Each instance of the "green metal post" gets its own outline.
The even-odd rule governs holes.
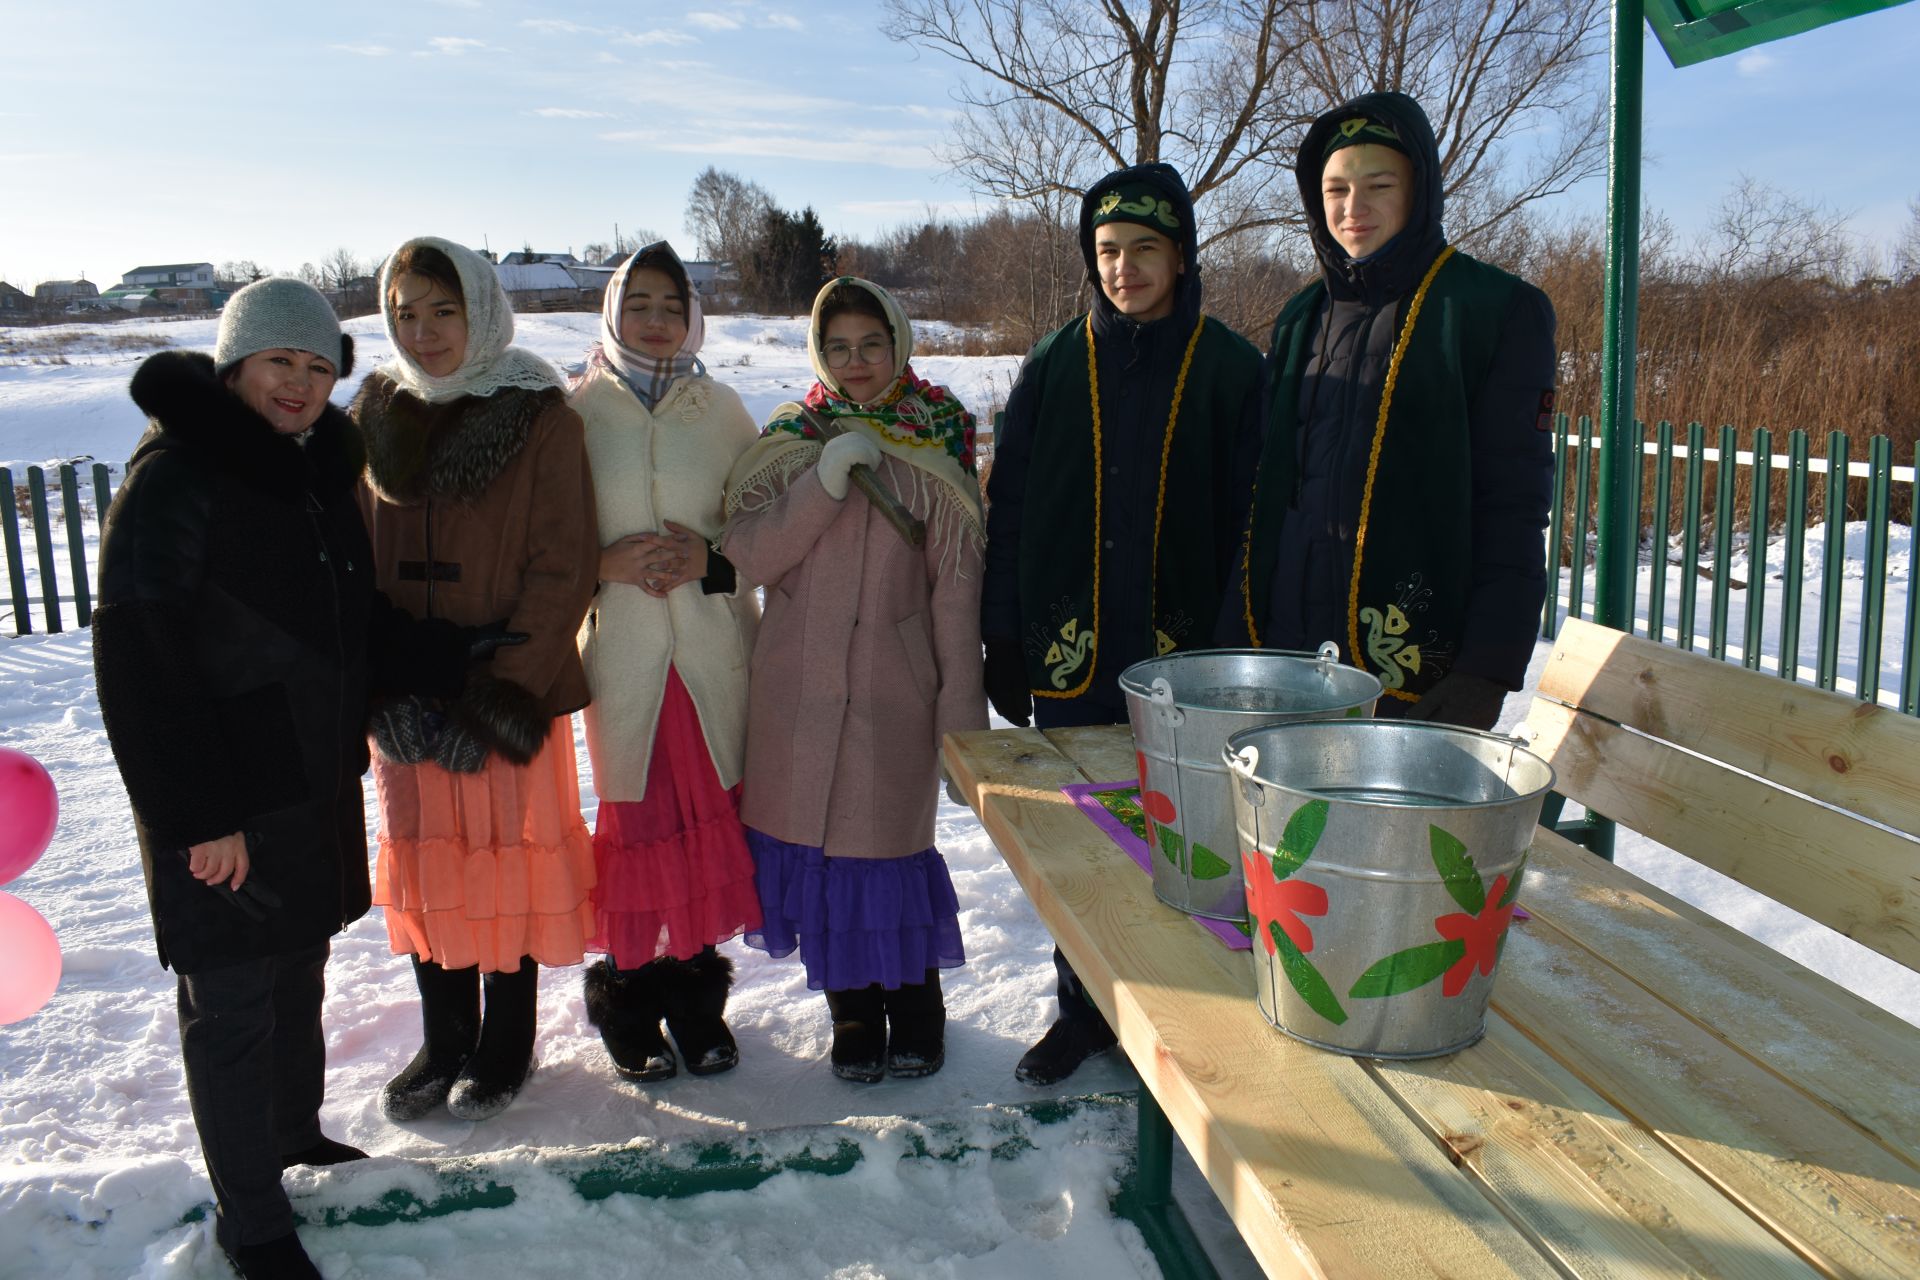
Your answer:
[[[60,607],[59,590],[47,502],[45,476],[43,468],[32,466],[27,470],[31,523],[35,534],[37,563],[41,577],[40,585],[46,628],[49,633],[60,633],[63,629]]]
[[[1129,1185],[1115,1201],[1115,1210],[1136,1224],[1167,1280],[1217,1280],[1217,1273],[1172,1195],[1171,1172],[1175,1138],[1170,1122],[1150,1090],[1143,1084],[1138,1091],[1138,1129],[1136,1163]]]
[[[1547,539],[1547,590],[1542,619],[1541,636],[1550,641],[1557,635],[1559,618],[1558,596],[1561,562],[1561,546],[1566,505],[1567,440],[1568,420],[1566,414],[1556,414],[1553,443],[1553,471],[1552,492],[1554,498],[1550,505]]]
[[[1857,696],[1862,702],[1878,703],[1889,540],[1891,465],[1891,443],[1885,435],[1873,435],[1869,442],[1868,506],[1866,516],[1866,550],[1858,654]]]
[[[1716,466],[1713,571],[1708,641],[1710,656],[1717,660],[1725,660],[1731,586],[1731,562],[1737,468],[1737,438],[1735,430],[1730,424],[1723,424],[1718,435],[1719,460]]]
[[[1820,616],[1820,623],[1817,640],[1817,687],[1831,691],[1837,687],[1840,612],[1844,587],[1845,552],[1846,498],[1849,463],[1849,440],[1844,432],[1834,431],[1829,436]]]
[[[1568,617],[1586,617],[1585,594],[1585,574],[1589,559],[1587,545],[1590,526],[1589,513],[1592,491],[1592,472],[1595,442],[1590,418],[1583,415],[1579,421],[1580,429],[1574,503],[1575,523],[1573,536]]]
[[[1755,430],[1749,530],[1749,590],[1747,595],[1742,660],[1747,669],[1758,671],[1761,667],[1767,574],[1766,557],[1770,527],[1769,513],[1771,478],[1771,431],[1763,427]]]
[[[1628,499],[1629,515],[1628,525],[1632,532],[1632,595],[1629,600],[1627,632],[1632,635],[1637,614],[1637,587],[1638,545],[1642,526],[1646,468],[1646,425],[1636,418],[1632,431],[1633,438],[1632,455],[1633,461],[1632,476]],[[1656,553],[1662,545],[1659,539],[1654,539]]]
[[[1909,553],[1907,607],[1902,665],[1900,710],[1910,715],[1920,711],[1920,665],[1915,660],[1920,657],[1915,644],[1920,641],[1920,595],[1915,589],[1920,583],[1920,567]],[[1914,454],[1914,479],[1910,487],[1909,529],[1920,529],[1920,443],[1916,443]]]
[[[1683,524],[1677,625],[1678,629],[1678,647],[1691,652],[1695,641],[1701,535],[1703,478],[1704,474],[1704,429],[1699,421],[1688,424],[1686,466],[1684,480]]]
[[[67,535],[70,565],[74,586],[77,625],[84,628],[90,625],[92,611],[85,546],[85,532],[80,497],[77,469],[71,464],[62,464],[58,472],[61,488],[61,504]]]
[[[4,508],[0,513],[0,538],[4,538],[4,552],[16,636],[29,634],[33,631],[25,579],[23,550],[18,526],[15,483],[10,468],[0,468],[0,502]]]
[[[1803,602],[1805,533],[1808,509],[1807,504],[1810,475],[1809,461],[1810,451],[1809,437],[1803,429],[1794,429],[1788,436],[1788,464],[1787,497],[1783,513],[1786,523],[1782,581],[1782,612],[1779,649],[1781,677],[1797,683]]]
[[[1647,637],[1658,643],[1664,643],[1666,611],[1666,588],[1670,539],[1673,448],[1673,426],[1663,419],[1656,428],[1654,543],[1650,575]]]
[[[92,477],[95,499],[97,528],[104,536],[104,527],[111,501],[111,481],[109,468],[106,464],[96,462],[92,468]]]
[[[1637,452],[1627,445],[1635,424],[1641,177],[1643,50],[1646,28],[1644,0],[1612,0],[1607,252],[1602,360],[1601,415],[1602,468],[1599,478],[1595,621],[1623,631],[1631,628],[1634,579],[1637,567],[1637,530],[1629,529],[1628,491],[1638,477]]]

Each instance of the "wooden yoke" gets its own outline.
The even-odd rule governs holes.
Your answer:
[[[1553,647],[1528,719],[1535,750],[1553,763],[1562,795],[1738,881],[1915,970],[1920,965],[1920,719],[1828,691],[1811,688],[1569,618]]]

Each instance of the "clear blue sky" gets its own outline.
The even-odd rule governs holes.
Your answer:
[[[830,230],[860,235],[937,209],[962,213],[977,206],[936,155],[952,113],[953,64],[891,43],[877,29],[878,4],[810,0],[536,4],[505,0],[357,0],[321,5],[0,0],[0,279],[22,286],[84,272],[104,285],[140,263],[250,258],[285,272],[341,246],[372,259],[412,234],[431,233],[496,248],[564,249],[644,228],[687,242],[681,219],[691,179],[709,163],[758,181],[789,207],[813,204]],[[1648,47],[1646,196],[1687,234],[1702,227],[1739,173],[1854,213],[1855,233],[1883,241],[1897,236],[1920,189],[1920,4],[1906,5],[1682,72]],[[1598,213],[1605,193],[1598,182],[1557,203],[1559,213]]]

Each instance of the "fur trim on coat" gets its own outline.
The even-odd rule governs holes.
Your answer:
[[[416,505],[430,498],[461,502],[475,501],[524,448],[540,416],[565,398],[557,388],[534,391],[509,387],[486,397],[465,397],[438,405],[423,402],[377,371],[364,381],[350,408],[354,418],[362,424],[366,439],[369,483],[380,498],[397,505]]]

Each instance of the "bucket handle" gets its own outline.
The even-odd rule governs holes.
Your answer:
[[[1336,642],[1329,640],[1322,643],[1316,651],[1317,665],[1322,674],[1338,663],[1339,649]]]
[[[1256,809],[1263,807],[1264,797],[1254,775],[1259,759],[1259,751],[1257,746],[1250,744],[1234,752],[1226,752],[1226,762],[1229,770],[1238,777],[1243,795],[1249,805]]]
[[[1169,682],[1163,677],[1156,677],[1152,682],[1148,698],[1154,710],[1154,714],[1164,723],[1172,727],[1177,727],[1183,724],[1185,717],[1176,704]]]

